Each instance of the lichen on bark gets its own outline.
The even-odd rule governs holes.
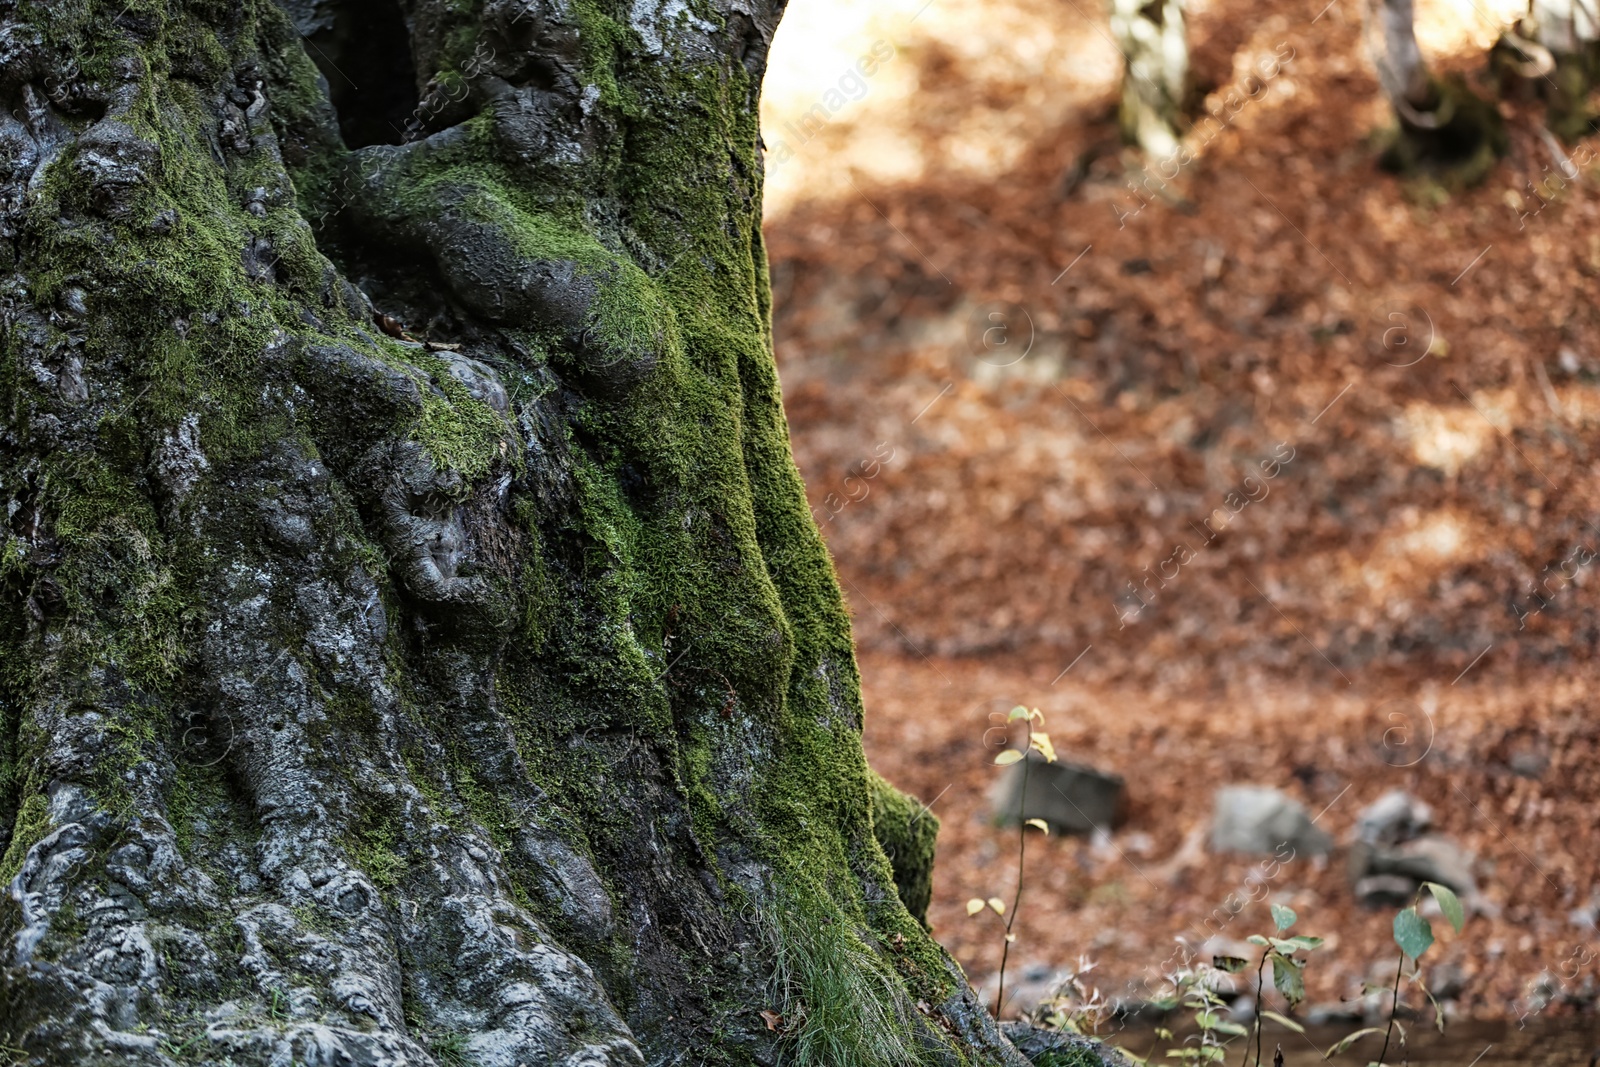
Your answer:
[[[35,1],[4,8],[0,158],[1,587],[0,637],[0,1042],[29,1064],[670,1064],[1021,1063],[899,896],[875,826],[848,618],[790,453],[770,343],[755,102],[778,9],[730,1],[628,6],[595,0],[236,3]],[[385,90],[380,100],[329,87],[341,61]],[[407,91],[421,102],[387,143],[345,144],[381,133]]]

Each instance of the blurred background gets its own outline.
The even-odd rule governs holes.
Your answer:
[[[1459,889],[1468,914],[1461,934],[1442,921],[1421,966],[1448,1015],[1519,1020],[1570,1017],[1595,1003],[1600,727],[1595,708],[1596,419],[1600,419],[1600,238],[1592,132],[1553,139],[1541,97],[1490,77],[1490,49],[1527,5],[1487,0],[1418,0],[1415,37],[1433,75],[1458,78],[1503,121],[1504,152],[1477,181],[1384,171],[1377,159],[1395,119],[1369,55],[1357,0],[1193,0],[1184,6],[1189,54],[1182,160],[1153,181],[1118,132],[1123,66],[1104,0],[793,0],[773,44],[762,112],[777,353],[797,458],[855,619],[872,765],[942,819],[929,923],[979,989],[994,997],[1005,922],[966,903],[1017,893],[1017,831],[994,825],[1006,711],[1038,707],[1061,758],[1116,814],[1070,833],[1030,834],[1006,982],[1008,1015],[1024,1010],[1091,959],[1090,982],[1112,997],[1134,990],[1184,943],[1210,954],[1270,928],[1269,902],[1293,907],[1300,932],[1328,939],[1307,972],[1302,1018],[1362,1017],[1364,980],[1393,981],[1392,919],[1425,876]],[[1275,863],[1262,827],[1298,838],[1291,858]]]

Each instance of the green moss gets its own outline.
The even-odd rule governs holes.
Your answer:
[[[28,851],[48,834],[50,826],[48,814],[49,806],[47,798],[37,793],[26,798],[21,805],[12,828],[9,843],[5,853],[0,859],[0,885],[8,883],[20,870]]]
[[[247,844],[255,839],[257,831],[254,821],[243,812],[221,762],[205,765],[189,759],[181,759],[174,763],[172,778],[165,797],[166,817],[173,829],[178,848],[188,862],[200,863],[224,841]],[[199,750],[203,744],[226,745],[232,738],[206,736],[211,727],[190,726],[181,731],[174,744],[177,751]],[[212,871],[212,877],[222,879],[220,872]]]
[[[421,382],[422,414],[416,424],[408,428],[410,436],[422,444],[439,470],[454,470],[470,481],[482,479],[496,463],[507,462],[515,468],[520,466],[521,455],[517,436],[504,418],[482,401],[472,397],[466,387],[449,372],[444,361],[435,356],[415,354],[410,362],[432,375]]]
[[[59,960],[62,954],[77,945],[88,932],[88,922],[78,911],[74,901],[70,898],[63,901],[59,909],[50,917],[48,930],[38,949],[38,956],[48,960]]]
[[[398,883],[405,864],[393,850],[394,839],[392,835],[375,834],[363,840],[356,846],[352,857],[357,865],[382,889],[393,889]]]
[[[912,916],[926,927],[926,913],[931,897],[936,838],[939,826],[938,819],[913,797],[901,792],[875,772],[870,772],[870,780],[874,836],[891,864],[899,897]]]

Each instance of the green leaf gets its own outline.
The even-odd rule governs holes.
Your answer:
[[[1273,952],[1269,955],[1272,962],[1274,985],[1292,1006],[1301,1002],[1305,996],[1303,980],[1303,965],[1277,952]]]
[[[1272,904],[1270,910],[1277,929],[1280,932],[1287,930],[1297,921],[1297,915],[1291,908],[1277,904]]]
[[[1434,940],[1430,923],[1417,912],[1415,906],[1403,910],[1396,915],[1393,925],[1394,940],[1408,958],[1416,960],[1430,947]]]
[[[996,756],[993,762],[997,765],[1004,766],[1012,764],[1022,759],[1022,753],[1015,749],[1007,749]]]
[[[1447,887],[1435,882],[1425,882],[1423,886],[1430,891],[1442,912],[1458,934],[1463,930],[1465,916],[1463,907],[1457,895]]]
[[[1305,1034],[1305,1029],[1301,1024],[1289,1018],[1271,1010],[1263,1010],[1260,1014],[1265,1018],[1273,1021],[1296,1033]]]
[[[1232,956],[1213,956],[1212,965],[1214,969],[1230,974],[1240,973],[1248,969],[1250,960],[1244,958]]]
[[[1250,1032],[1243,1026],[1229,1020],[1220,1020],[1212,1029],[1218,1032],[1236,1036],[1242,1036]]]
[[[1251,935],[1246,939],[1249,943],[1263,947],[1270,947],[1270,943],[1267,938],[1260,935]]]
[[[1313,950],[1323,944],[1323,939],[1301,935],[1287,939],[1269,938],[1272,947],[1286,954],[1292,954],[1297,951],[1303,950],[1308,951]]]
[[[1029,710],[1021,704],[1011,709],[1008,715],[1008,721],[1014,721],[1018,719],[1024,719],[1029,717]]]
[[[1324,1054],[1325,1060],[1346,1051],[1360,1039],[1367,1036],[1381,1034],[1385,1032],[1382,1027],[1368,1027],[1356,1031],[1343,1038],[1328,1049]]]

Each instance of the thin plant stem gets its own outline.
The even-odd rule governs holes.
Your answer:
[[[1402,950],[1397,966],[1392,995],[1391,1012],[1383,1048],[1377,1061],[1380,1065],[1384,1063],[1395,1023],[1398,1001],[1398,990],[1406,956]]]
[[[1026,834],[1025,809],[1031,749],[1032,723],[1031,718],[1028,723],[1028,747],[1024,750],[1022,782],[1019,793],[1018,820],[1019,843],[1016,893],[1006,922],[994,1017],[999,1020],[1003,1003],[1004,979],[1010,944],[1012,943],[1012,932],[1023,889],[1023,882]]]
[[[1258,963],[1254,1027],[1256,1040],[1256,1067],[1260,1067],[1262,1059],[1262,1000],[1264,984],[1263,979],[1264,968],[1267,960],[1267,950],[1263,949],[1261,959]],[[1241,1066],[1248,1061],[1249,1053],[1248,1039],[1245,1046],[1245,1051]]]

